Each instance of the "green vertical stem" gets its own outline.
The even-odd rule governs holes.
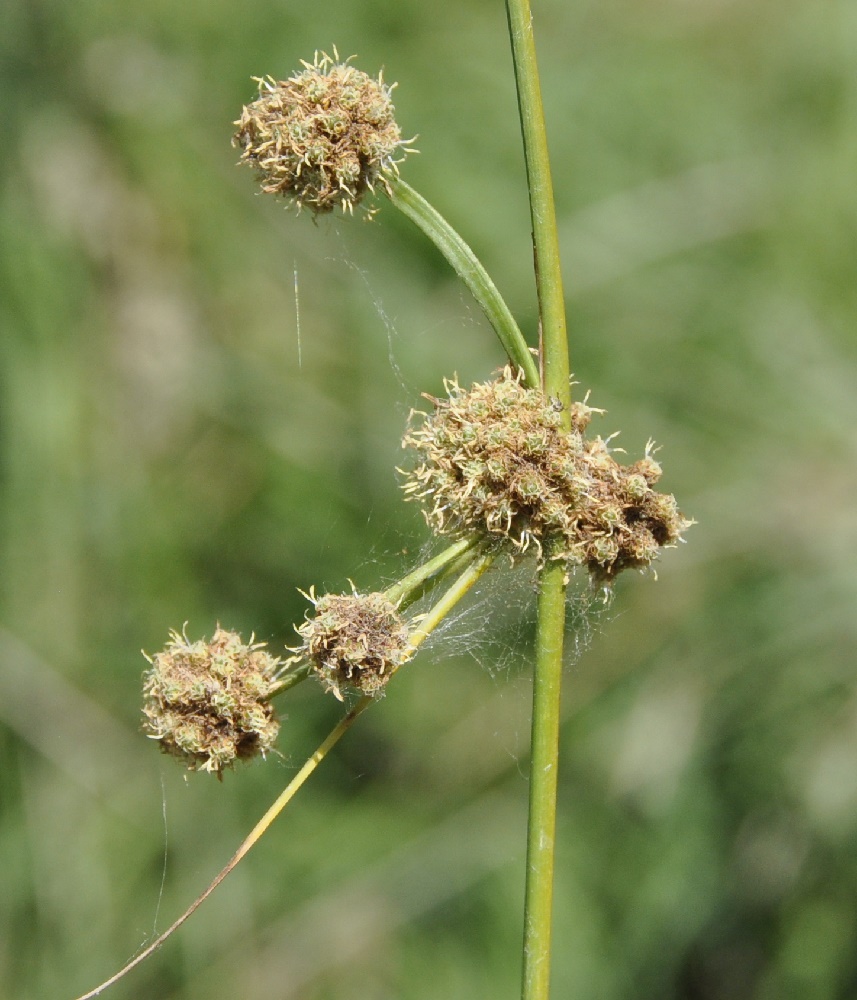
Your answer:
[[[545,561],[540,577],[534,675],[530,775],[530,793],[524,923],[522,1000],[549,1000],[551,944],[560,700],[565,625],[566,561],[554,558],[556,544],[549,541],[545,547]],[[526,163],[532,222],[535,269],[541,331],[542,386],[545,394],[562,402],[565,426],[570,429],[570,371],[558,237],[545,126],[529,0],[506,0]]]
[[[547,395],[559,399],[565,406],[567,418],[570,401],[569,362],[564,299],[553,191],[529,0],[507,0],[507,9],[515,70],[530,200],[536,278],[542,341],[543,388]]]
[[[546,562],[540,578],[533,691],[526,885],[525,898],[522,996],[526,1000],[548,1000],[550,987],[550,969],[560,705],[565,615],[565,565],[562,561]]]

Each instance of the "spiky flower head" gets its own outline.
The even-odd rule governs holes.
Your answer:
[[[189,641],[185,635],[172,630],[166,647],[148,659],[151,665],[144,675],[144,731],[159,742],[162,750],[182,760],[190,770],[205,770],[220,776],[224,768],[232,766],[235,760],[263,756],[273,747],[279,728],[273,709],[267,700],[275,687],[281,661],[266,652],[262,643],[244,644],[239,634],[218,627],[211,640]]]
[[[233,143],[242,149],[240,160],[256,168],[264,192],[288,196],[300,207],[306,206],[316,213],[329,212],[339,206],[349,212],[376,183],[386,184],[385,174],[395,173],[407,146],[394,117],[390,86],[349,65],[349,61],[339,62],[334,48],[335,58],[317,52],[312,63],[303,62],[304,69],[283,82],[269,77],[256,79],[260,96],[242,109]]]
[[[365,695],[379,696],[393,673],[408,657],[408,629],[395,605],[381,592],[362,594],[326,594],[317,598],[311,589],[307,596],[314,606],[314,614],[296,629],[304,642],[295,650],[296,658],[308,660],[314,672],[326,689],[343,701],[342,688],[351,689]]]
[[[498,379],[463,390],[454,378],[446,383],[447,399],[430,398],[435,408],[433,413],[412,412],[403,445],[416,451],[419,461],[408,473],[403,487],[409,498],[423,502],[428,523],[439,534],[481,533],[509,543],[520,553],[533,546],[542,554],[542,543],[551,536],[562,542],[553,556],[574,565],[584,565],[598,581],[608,582],[624,569],[649,567],[663,546],[675,544],[692,522],[682,516],[673,497],[653,490],[662,472],[653,457],[651,441],[642,459],[626,467],[615,460],[608,440],[583,436],[595,410],[584,401],[572,404],[570,432],[563,429],[561,407],[545,398],[539,389],[526,388],[508,367]]]

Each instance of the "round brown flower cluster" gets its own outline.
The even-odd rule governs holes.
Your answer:
[[[152,667],[144,674],[144,729],[150,737],[159,741],[162,750],[184,761],[191,770],[205,770],[219,775],[236,760],[263,756],[273,747],[279,728],[272,706],[266,701],[275,687],[280,661],[264,650],[264,644],[244,644],[238,634],[218,627],[211,641],[190,642],[185,635],[172,631],[166,648],[148,659]]]
[[[290,196],[299,207],[306,206],[317,213],[329,212],[338,206],[349,212],[376,183],[386,184],[384,173],[395,171],[403,156],[396,156],[406,145],[395,119],[390,87],[345,63],[337,62],[325,53],[317,53],[312,63],[303,62],[304,69],[285,81],[257,78],[259,98],[243,108],[233,143],[242,149],[241,159],[257,169],[264,192]]]
[[[394,604],[381,592],[365,594],[326,594],[317,599],[312,590],[306,596],[314,604],[315,614],[296,629],[304,642],[296,651],[296,659],[307,659],[326,690],[332,691],[339,700],[343,700],[342,687],[353,689],[365,695],[379,696],[394,671],[409,657],[407,627]]]
[[[519,552],[534,546],[542,557],[542,544],[550,537],[560,541],[552,555],[574,565],[584,565],[599,581],[609,581],[624,569],[649,567],[663,546],[675,544],[691,522],[682,516],[673,497],[651,489],[661,476],[661,466],[651,457],[651,442],[643,458],[627,467],[618,463],[604,439],[583,437],[595,409],[580,401],[571,405],[571,432],[562,429],[562,412],[537,389],[527,389],[507,368],[498,379],[463,390],[454,379],[446,383],[448,399],[431,399],[436,409],[432,415],[413,411],[403,445],[416,450],[420,461],[406,476],[404,488],[409,498],[423,501],[428,524],[439,534],[480,532],[511,542]]]

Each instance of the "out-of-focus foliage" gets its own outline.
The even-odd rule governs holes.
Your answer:
[[[102,980],[183,909],[214,873],[336,718],[340,706],[309,683],[283,698],[282,756],[216,780],[183,773],[140,733],[141,646],[154,653],[186,619],[191,639],[211,634],[217,621],[283,649],[307,606],[295,587],[376,589],[414,565],[427,534],[417,512],[402,503],[394,471],[407,410],[455,371],[463,383],[486,378],[502,361],[487,326],[431,246],[387,205],[375,221],[299,217],[255,191],[228,140],[254,75],[284,76],[332,42],[372,75],[383,65],[405,134],[420,134],[404,175],[467,236],[532,337],[534,309],[525,186],[504,11],[496,2],[193,3],[5,0],[0,9],[0,551],[0,995],[26,1000],[71,997]],[[664,485],[698,521],[680,550],[665,553],[657,582],[628,573],[567,676],[555,928],[555,996],[624,1000],[828,1000],[857,994],[857,560],[857,342],[857,7],[849,0],[622,0],[605,4],[544,0],[534,3],[567,275],[573,368],[634,456],[651,434],[663,445]],[[246,861],[167,947],[109,995],[180,1000],[492,998],[517,995],[522,903],[530,571],[500,586],[501,569],[484,583],[482,601],[392,683]]]

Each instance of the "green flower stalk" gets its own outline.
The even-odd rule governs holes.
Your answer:
[[[340,63],[337,58],[317,52],[312,63],[303,62],[304,70],[281,82],[270,77],[256,78],[260,96],[243,108],[232,143],[242,150],[240,161],[254,167],[264,192],[285,197],[300,209],[305,207],[317,214],[329,213],[338,207],[351,214],[367,193],[380,188],[398,208],[428,236],[468,287],[489,320],[509,358],[530,386],[538,385],[538,372],[533,356],[509,308],[476,255],[446,220],[398,176],[398,165],[412,149],[396,123],[391,96],[393,87],[356,69],[346,60]],[[370,218],[377,209],[368,209]]]
[[[393,205],[414,222],[435,245],[470,291],[490,322],[510,361],[523,375],[524,382],[532,387],[539,386],[539,376],[534,354],[529,348],[510,310],[484,267],[468,245],[446,220],[416,191],[397,176],[391,179],[385,190]]]
[[[431,590],[447,577],[463,571],[477,558],[481,540],[476,535],[460,539],[438,554],[411,571],[401,580],[391,586],[384,592],[387,599],[396,604],[401,612]]]

